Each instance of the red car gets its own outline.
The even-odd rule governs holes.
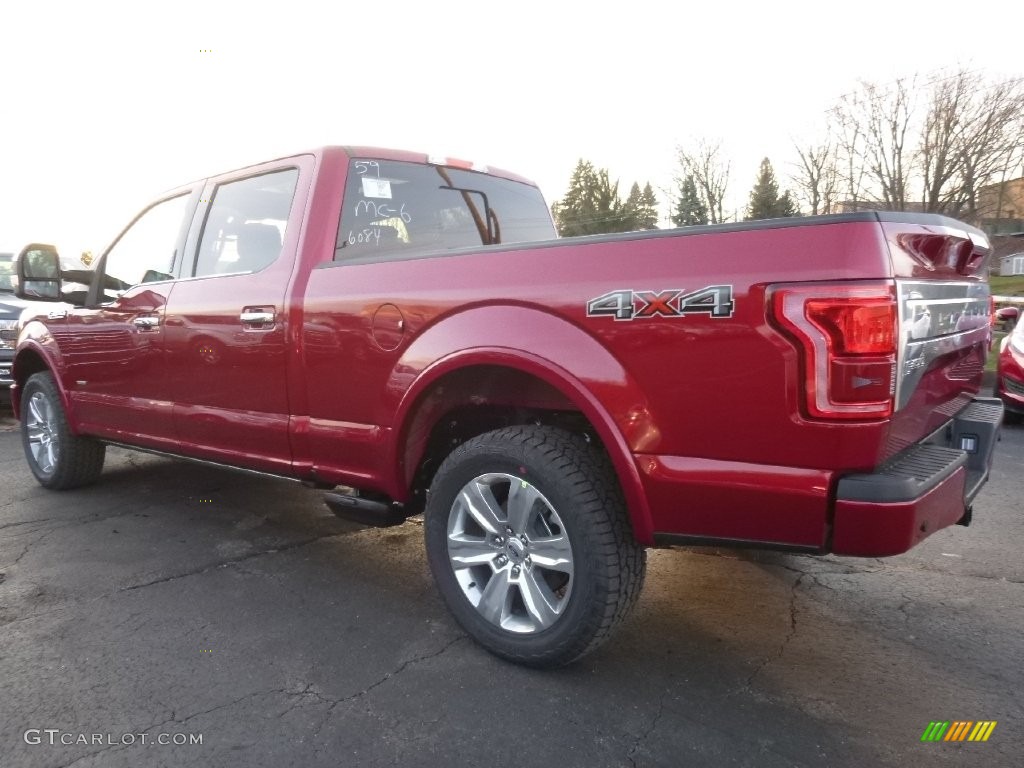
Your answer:
[[[1018,322],[1012,331],[1001,342],[997,373],[996,393],[1003,401],[1007,418],[1019,421],[1024,414],[1024,324]],[[1019,309],[1014,307],[1001,309],[998,314],[999,319],[1018,319]]]

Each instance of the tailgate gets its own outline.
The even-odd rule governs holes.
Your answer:
[[[922,217],[916,222],[882,218],[893,266],[898,307],[898,340],[892,420],[883,461],[871,472],[846,475],[838,483],[833,525],[832,549],[835,553],[864,556],[886,556],[906,551],[931,533],[953,523],[969,524],[972,502],[987,480],[1003,411],[999,400],[978,397],[991,334],[989,286],[983,277],[987,272],[988,242],[982,233],[938,217]]]
[[[991,334],[990,290],[986,279],[989,248],[987,238],[979,231],[945,218],[929,216],[926,223],[883,222],[893,265],[899,309],[899,326],[894,411],[884,459],[928,437],[968,406],[980,390]]]

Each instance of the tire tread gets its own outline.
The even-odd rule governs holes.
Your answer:
[[[39,372],[31,376],[26,382],[21,403],[26,404],[33,391],[38,388],[52,401],[58,426],[60,441],[60,455],[55,472],[48,476],[41,474],[37,469],[29,448],[25,420],[22,413],[22,437],[26,458],[35,477],[42,486],[52,490],[68,490],[93,484],[101,474],[105,459],[105,444],[90,438],[75,435],[71,432],[56,383],[49,372]]]
[[[562,642],[533,653],[512,648],[489,649],[510,660],[530,666],[548,667],[565,665],[579,659],[604,643],[635,605],[642,590],[646,568],[646,551],[634,537],[622,493],[613,468],[603,451],[568,432],[554,427],[522,425],[503,428],[477,436],[458,447],[444,462],[435,477],[435,483],[463,461],[480,453],[494,452],[495,447],[543,462],[563,479],[587,523],[587,535],[593,545],[589,554],[596,562],[597,594],[603,597],[587,607],[583,626],[566,636]]]

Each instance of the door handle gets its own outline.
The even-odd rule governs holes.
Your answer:
[[[240,320],[243,324],[250,325],[260,325],[273,324],[275,317],[274,312],[270,311],[256,310],[245,310],[240,315]]]
[[[134,325],[143,330],[156,328],[160,323],[160,318],[156,316],[139,316],[132,319]]]

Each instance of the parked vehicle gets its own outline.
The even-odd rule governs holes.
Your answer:
[[[0,253],[0,403],[5,404],[9,402],[9,389],[12,383],[12,371],[14,352],[18,335],[18,321],[24,309],[31,306],[32,302],[16,295],[15,253]],[[84,298],[85,281],[91,281],[92,275],[86,266],[76,259],[59,258],[65,279],[61,286],[62,297],[70,299]],[[57,254],[56,249],[51,245],[31,244],[22,251],[21,255],[41,249]]]
[[[1020,308],[1015,306],[1009,306],[998,309],[995,313],[995,319],[1004,325],[1005,329],[1012,331],[1019,319],[1020,313]]]
[[[998,312],[1000,319],[1013,324],[1010,333],[1002,339],[997,365],[996,393],[1005,405],[1007,418],[1019,421],[1024,415],[1024,323],[1018,322],[1020,310],[1016,307],[1005,307]]]
[[[12,383],[12,367],[18,332],[18,319],[26,303],[14,296],[14,254],[3,252],[0,256],[0,404],[6,404],[9,400],[9,389]]]
[[[441,593],[457,620],[482,645],[505,658],[539,667],[567,663],[597,646],[634,605],[644,579],[646,547],[682,544],[738,545],[875,557],[902,553],[944,526],[970,523],[972,503],[987,479],[1002,409],[999,399],[978,397],[991,326],[986,267],[990,247],[982,232],[933,214],[865,213],[557,240],[547,205],[534,185],[512,174],[406,152],[329,147],[205,179],[169,192],[140,213],[102,256],[87,294],[75,307],[36,314],[21,328],[15,365],[14,401],[30,470],[47,489],[71,489],[97,480],[110,443],[356,490],[326,494],[333,511],[373,525],[392,525],[423,512],[428,560]],[[20,290],[38,297],[59,295],[63,275],[46,254],[19,262]]]

